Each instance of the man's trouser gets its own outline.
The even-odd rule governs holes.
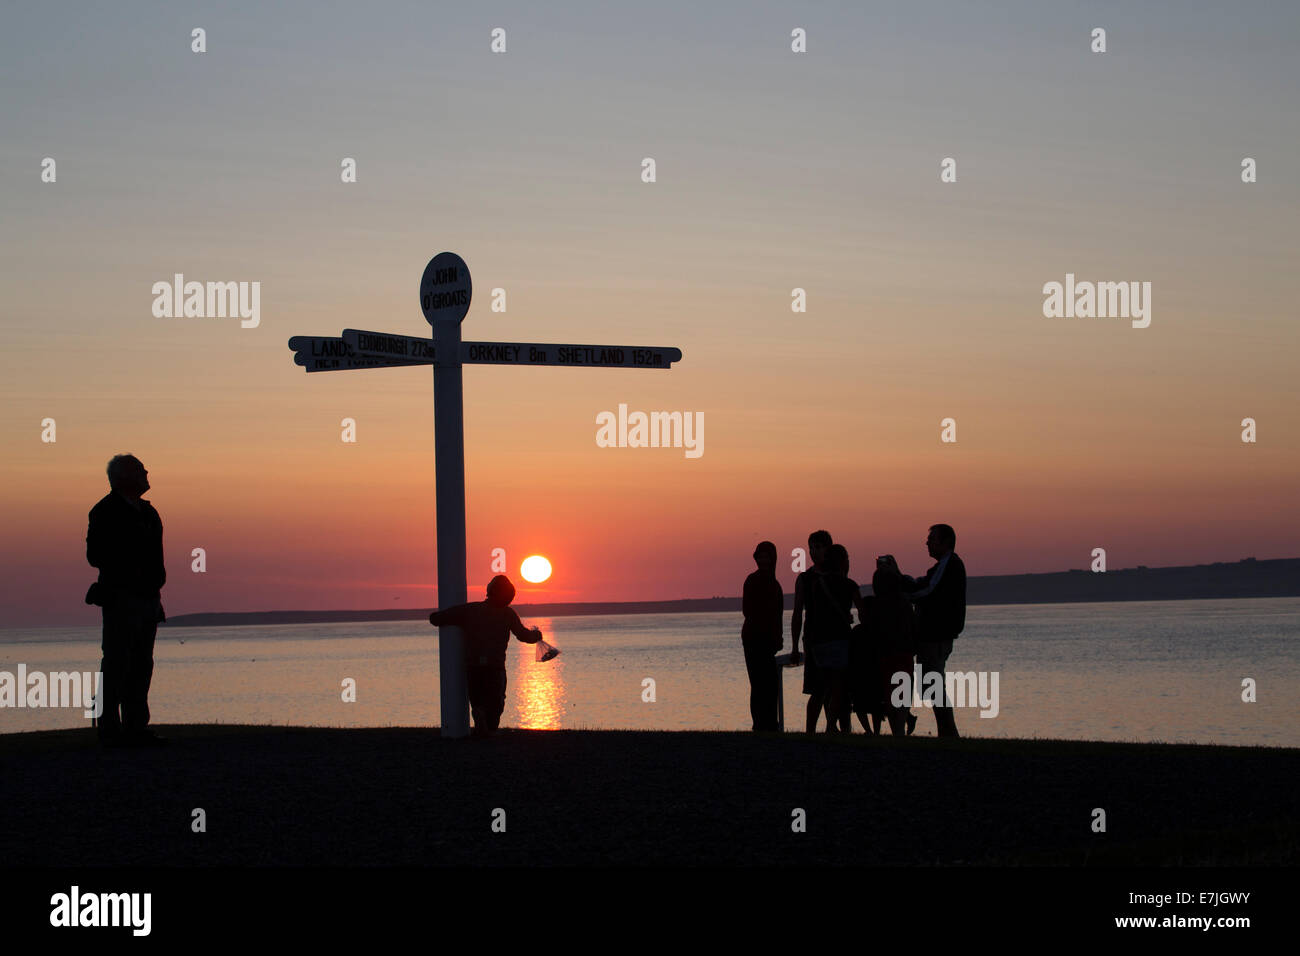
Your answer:
[[[918,644],[917,659],[922,671],[922,687],[924,700],[924,689],[931,679],[928,675],[938,672],[941,705],[934,706],[938,736],[959,736],[951,703],[946,694],[945,667],[953,645],[952,640],[936,642],[922,642]]]
[[[779,731],[778,708],[778,696],[781,692],[780,675],[775,659],[775,651],[764,647],[760,644],[747,643],[743,645],[745,661],[750,685],[750,710],[754,731]]]
[[[147,700],[154,666],[153,655],[157,627],[158,599],[138,597],[124,592],[113,591],[102,610],[103,623],[101,677],[100,692],[103,696],[103,710],[98,723],[100,737],[112,737],[121,733],[136,734],[143,732],[151,719]]]
[[[504,709],[507,678],[505,667],[492,665],[467,665],[466,669],[468,698],[474,725],[474,732],[480,733],[497,730]]]

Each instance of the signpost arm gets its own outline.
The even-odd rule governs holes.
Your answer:
[[[435,361],[433,368],[435,415],[436,511],[438,602],[440,609],[467,602],[463,409],[462,369],[460,359],[461,332],[459,321],[441,321],[434,324]],[[441,731],[443,737],[462,738],[469,734],[469,718],[462,629],[456,625],[439,628]]]

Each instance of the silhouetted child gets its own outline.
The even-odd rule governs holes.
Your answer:
[[[880,718],[877,703],[876,675],[878,664],[877,649],[867,625],[874,597],[864,597],[859,608],[859,623],[851,630],[848,679],[848,690],[852,712],[856,714],[865,733],[870,734],[878,733]],[[871,718],[875,715],[874,728]]]
[[[525,629],[517,613],[509,606],[517,591],[506,575],[497,575],[488,583],[486,600],[456,606],[430,614],[430,623],[436,626],[452,625],[462,627],[464,634],[464,654],[468,697],[474,724],[473,736],[487,736],[497,731],[504,706],[507,682],[505,656],[511,632],[523,643],[535,644],[543,638],[538,628]]]
[[[882,718],[887,719],[893,735],[911,734],[917,721],[910,710],[916,623],[911,603],[903,593],[901,577],[894,567],[879,565],[872,578],[874,596],[866,616],[868,639],[874,649],[875,668],[872,712],[877,734]],[[902,691],[898,690],[894,677],[901,672],[908,676]],[[902,695],[905,701],[900,705],[893,703],[897,695]]]

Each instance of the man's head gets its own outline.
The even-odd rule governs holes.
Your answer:
[[[114,456],[109,462],[106,470],[111,489],[129,497],[138,497],[148,491],[150,486],[147,479],[147,472],[142,463],[132,454],[120,454]]]
[[[935,524],[930,527],[926,543],[928,554],[937,560],[955,549],[955,530],[947,524]]]
[[[809,551],[815,565],[820,566],[824,561],[827,549],[833,545],[831,534],[824,530],[817,530],[809,535],[808,539]]]
[[[849,556],[846,548],[839,544],[832,544],[826,549],[825,562],[825,568],[828,573],[838,576],[847,575],[849,570]]]
[[[753,557],[757,565],[760,570],[774,570],[777,559],[777,553],[776,546],[771,541],[762,541],[756,546]]]
[[[501,607],[508,607],[516,595],[516,588],[506,575],[497,575],[488,583],[486,591],[487,600],[494,605]]]

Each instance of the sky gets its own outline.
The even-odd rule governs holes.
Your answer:
[[[345,326],[427,336],[416,293],[426,261],[445,249],[463,256],[475,283],[464,339],[679,347],[684,358],[670,370],[466,366],[464,375],[469,597],[481,597],[495,548],[505,548],[511,576],[532,552],[552,560],[552,580],[520,589],[519,602],[648,600],[739,594],[757,540],[778,544],[782,585],[793,588],[790,553],[820,527],[845,544],[863,582],[877,554],[893,553],[911,574],[926,570],[926,527],[949,522],[970,575],[1083,569],[1101,547],[1111,568],[1297,556],[1299,449],[1296,304],[1300,9],[1291,4],[661,3],[7,5],[0,15],[0,468],[0,627],[87,623],[86,513],[107,490],[105,462],[120,451],[143,459],[165,528],[167,612],[437,606],[432,381],[428,367],[304,374],[286,344],[291,335],[338,335]],[[155,317],[152,285],[181,273],[190,281],[260,282],[259,325],[228,317]],[[1150,282],[1151,322],[1044,316],[1044,286],[1077,280]],[[623,404],[630,410],[703,413],[704,449],[599,447],[596,417]],[[1257,182],[1242,183],[1242,158],[1256,160]],[[356,183],[341,182],[343,158],[356,160]],[[506,312],[492,312],[492,288],[506,290]],[[206,30],[206,52],[191,51],[193,28]],[[806,53],[791,51],[793,29],[806,30]],[[491,52],[493,28],[505,30],[506,52]],[[1106,52],[1091,51],[1095,27],[1106,29]],[[955,159],[956,182],[940,181],[946,157]]]

